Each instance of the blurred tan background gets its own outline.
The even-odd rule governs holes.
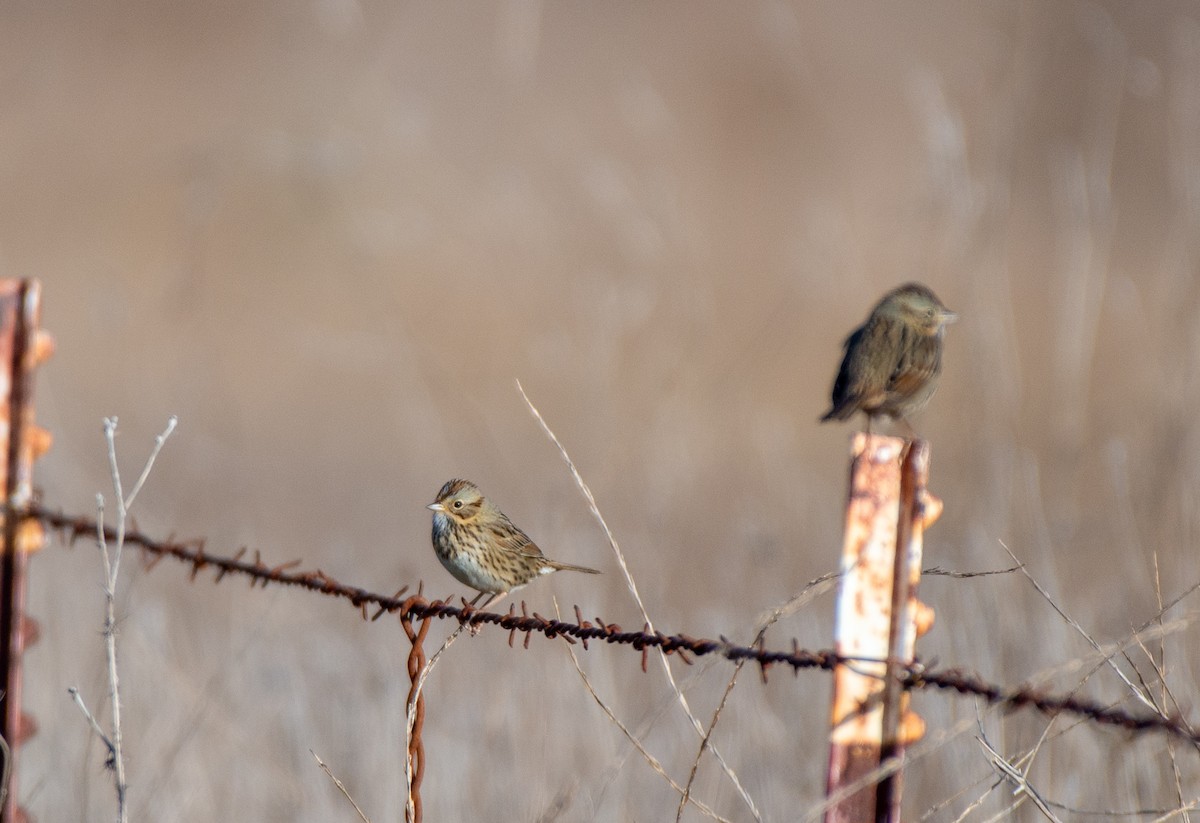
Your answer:
[[[304,4],[7,4],[0,16],[0,275],[39,277],[58,353],[38,378],[38,415],[57,440],[38,472],[46,503],[86,514],[108,482],[100,420],[119,415],[121,464],[130,480],[171,413],[181,420],[133,514],[151,534],[205,537],[214,553],[248,546],[382,593],[423,579],[430,595],[464,593],[434,559],[425,505],[449,476],[471,477],[554,557],[604,569],[604,578],[557,575],[521,593],[543,615],[559,602],[628,626],[641,623],[601,531],[513,385],[519,377],[590,483],[661,629],[747,640],[756,617],[838,563],[849,425],[819,425],[844,337],[885,290],[913,278],[928,283],[963,319],[949,331],[942,390],[915,424],[933,446],[932,484],[947,512],[926,539],[928,564],[965,571],[1009,567],[1002,540],[1097,642],[1119,641],[1200,576],[1195,547],[1200,525],[1200,10],[1193,2],[832,4],[794,3],[385,3],[320,0]],[[314,749],[376,821],[401,819],[405,640],[394,621],[365,624],[345,605],[309,595],[197,580],[167,562],[148,573],[129,562],[120,601],[126,739],[134,820],[349,820],[353,812],[310,758]],[[426,817],[433,820],[670,820],[678,799],[594,706],[559,643],[511,653],[499,631],[455,645],[428,685]],[[40,820],[103,819],[114,807],[102,751],[66,694],[76,685],[97,711],[104,705],[99,557],[84,541],[35,558],[29,603],[44,636],[27,656],[27,702],[42,731],[23,748],[19,797]],[[767,820],[793,820],[822,797],[828,678],[779,672],[765,687],[747,671],[714,739]],[[922,653],[1015,684],[1092,651],[1022,576],[926,580],[922,593],[939,615]],[[1178,788],[1167,742],[1058,724],[1028,773],[1040,792],[1071,810],[1172,809],[1200,794],[1195,751],[1180,752]],[[910,767],[905,806],[930,820],[953,820],[979,797],[978,820],[1009,808],[974,735],[1016,759],[1046,728],[1040,717],[1005,718],[940,694],[916,699],[932,736],[969,721]],[[598,690],[681,783],[699,746],[656,670],[641,676],[636,654],[596,647],[582,656]],[[1186,710],[1196,704],[1196,630],[1187,625],[1165,644],[1167,679]],[[771,631],[768,645],[830,645],[832,601],[827,597]],[[701,720],[709,719],[731,668],[723,663],[678,670]],[[706,756],[696,794],[733,821],[754,817]],[[1130,701],[1107,670],[1082,692]],[[1043,683],[1070,690],[1082,675],[1058,670]],[[1154,675],[1137,647],[1122,665]],[[1194,597],[1167,616],[1195,617]]]

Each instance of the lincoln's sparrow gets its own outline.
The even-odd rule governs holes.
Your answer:
[[[433,511],[432,541],[436,553],[443,566],[460,582],[479,591],[472,606],[486,593],[493,595],[479,608],[484,609],[539,576],[560,570],[567,570],[598,574],[597,570],[554,561],[545,557],[537,545],[469,481],[454,479],[444,484],[433,503],[426,507]]]
[[[832,390],[832,407],[820,420],[847,420],[857,411],[867,414],[869,431],[872,418],[883,415],[901,420],[911,432],[906,416],[924,406],[935,391],[941,368],[942,339],[945,325],[957,319],[957,315],[945,307],[929,288],[912,282],[886,294],[874,308],[864,324],[854,331],[844,342],[845,353]]]

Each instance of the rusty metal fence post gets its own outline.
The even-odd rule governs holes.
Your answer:
[[[7,793],[0,811],[0,822],[13,823],[26,818],[16,803],[16,758],[21,743],[35,732],[34,720],[21,712],[23,650],[36,638],[36,623],[24,615],[26,570],[29,555],[43,546],[46,537],[39,521],[20,516],[32,506],[32,462],[50,447],[50,434],[34,424],[33,394],[35,368],[52,354],[53,339],[40,329],[40,284],[33,280],[0,280],[0,359],[4,363],[0,386],[0,426],[5,446],[3,482],[7,515],[3,515],[3,547],[0,563],[0,671],[4,691],[0,717],[0,735],[9,747],[4,772],[8,777]]]
[[[825,817],[828,823],[864,823],[868,821],[900,821],[901,764],[905,745],[919,739],[924,733],[924,722],[908,708],[908,695],[901,689],[897,671],[913,661],[916,637],[929,629],[933,621],[933,611],[915,598],[920,575],[924,528],[939,516],[942,504],[926,491],[929,462],[928,443],[857,433],[852,444],[852,462],[835,629],[835,649],[840,656],[854,659],[835,668],[827,795],[831,802]]]

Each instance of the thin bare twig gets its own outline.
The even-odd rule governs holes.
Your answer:
[[[108,762],[111,764],[115,761],[115,749],[114,745],[86,705],[79,691],[76,687],[69,687],[68,691],[88,722],[93,731],[105,745],[109,752]]]
[[[1003,541],[999,541],[1001,546],[1018,565],[1020,570],[1053,609],[1082,637],[1098,652],[1101,646],[1074,618],[1069,615],[1057,604],[1046,590],[1028,571],[1022,563]],[[1157,709],[1129,679],[1110,658],[1105,659],[1107,664],[1138,700],[1152,710]]]
[[[158,456],[166,441],[174,431],[178,423],[178,418],[172,415],[168,420],[165,430],[155,438],[155,443],[142,471],[125,501],[123,506],[126,510],[132,507],[134,501],[143,487]],[[116,423],[116,418],[113,418],[114,428]]]
[[[685,791],[666,771],[662,764],[628,728],[598,694],[584,671],[572,646],[566,645],[573,664],[586,690],[608,718],[614,724],[641,755],[654,772],[658,774],[682,797]],[[691,796],[688,801],[706,816],[721,823],[730,823],[726,819],[717,814],[713,809]]]
[[[329,768],[311,748],[310,752],[320,767],[331,779],[339,790],[351,804],[361,820],[365,823],[372,823],[369,819],[351,796],[341,780],[336,777]]]
[[[783,617],[794,613],[817,596],[833,588],[834,583],[840,576],[840,572],[830,572],[809,582],[802,591],[791,597],[784,603],[761,615],[757,623],[755,637],[749,645],[758,646],[763,642],[767,629]],[[718,723],[721,715],[741,671],[747,661],[743,659],[737,662],[693,760],[683,794],[677,807],[676,823],[680,822],[699,768],[700,762]]]
[[[616,557],[626,583],[643,617],[647,632],[654,632],[653,623],[641,597],[616,538],[599,509],[593,494],[576,467],[568,452],[527,395],[518,379],[516,385],[527,406],[545,433],[557,448],[589,506],[591,512],[602,528]],[[706,741],[705,730],[692,711],[686,697],[676,682],[665,653],[659,648],[658,653],[665,675],[686,717],[701,740]],[[716,747],[710,746],[716,759],[757,822],[762,820],[761,813],[736,774]]]
[[[1155,819],[1152,823],[1163,823],[1181,815],[1186,818],[1189,810],[1200,808],[1200,797],[1178,808]]]
[[[1156,669],[1162,689],[1161,699],[1164,704],[1169,700],[1181,717],[1182,712],[1178,703],[1166,682],[1166,655],[1165,638],[1159,637],[1159,658],[1157,662],[1147,651],[1147,655]],[[1190,823],[1190,816],[1184,808],[1182,778],[1176,755],[1176,746],[1174,740],[1168,740],[1168,752],[1175,784],[1176,798],[1185,823]],[[1157,606],[1159,611],[1158,625],[1162,625],[1163,604],[1160,571],[1157,548],[1153,552],[1154,582]]]
[[[972,572],[964,572],[944,569],[938,566],[930,567],[923,570],[921,575],[936,576],[944,576],[959,579],[966,579],[978,577],[1008,574],[1020,570],[1024,564],[1005,569],[1001,569]]]
[[[1114,656],[1133,643],[1144,649],[1144,639],[1161,639],[1190,625],[1191,619],[1177,619],[1169,623],[1163,622],[1162,616],[1184,596],[1186,592],[1170,604],[1161,607],[1156,620],[1148,621],[1131,635],[1123,640],[1107,644],[1094,654],[1101,658]],[[1073,723],[1050,734],[1049,724],[1035,744],[1022,755],[1006,760],[1012,767],[1021,769],[1026,780],[1034,757],[1045,743],[1061,737],[1087,721],[1077,718]],[[1104,664],[1084,658],[1037,673],[1031,678],[1031,682],[1043,682],[1065,671],[1074,671],[1088,665],[1091,669],[1071,693],[1074,694]],[[1085,810],[1044,799],[1045,804],[1052,808],[1080,815],[1122,817],[1160,815],[1163,810]],[[989,795],[1005,782],[1004,777],[993,780],[991,785],[956,818],[955,823],[966,820],[974,810],[984,803]],[[993,772],[961,790],[957,795],[942,802],[928,810],[922,819],[926,819],[956,797],[965,793],[992,776]],[[1186,808],[1172,810],[1170,814],[1186,812]],[[1012,811],[1019,802],[1006,808],[1005,813]]]
[[[104,495],[97,493],[96,542],[100,551],[104,575],[105,616],[103,625],[112,727],[111,735],[104,734],[95,718],[87,708],[77,689],[72,688],[70,692],[96,732],[110,751],[109,761],[113,769],[119,823],[128,823],[127,785],[123,752],[119,672],[117,658],[115,601],[120,564],[125,543],[129,509],[143,486],[162,447],[177,425],[177,418],[172,416],[162,434],[157,437],[153,448],[129,496],[124,495],[117,459],[115,440],[118,422],[116,417],[106,418],[103,425],[111,481],[117,502],[117,516],[115,528],[115,544],[110,554],[108,542],[108,531],[104,525]]]
[[[1027,772],[1019,769],[1006,760],[981,736],[977,736],[977,740],[987,753],[990,761],[1003,777],[1015,786],[1014,795],[1024,794],[1033,802],[1046,818],[1056,823],[1062,822],[1052,813],[1046,803],[1032,786],[1028,782]]]

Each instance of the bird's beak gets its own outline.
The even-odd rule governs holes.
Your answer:
[[[426,506],[427,509],[437,512],[445,512],[445,505],[439,502],[435,502]]]
[[[950,324],[956,322],[958,319],[958,314],[949,310],[943,310],[940,314],[940,319],[942,324]]]

